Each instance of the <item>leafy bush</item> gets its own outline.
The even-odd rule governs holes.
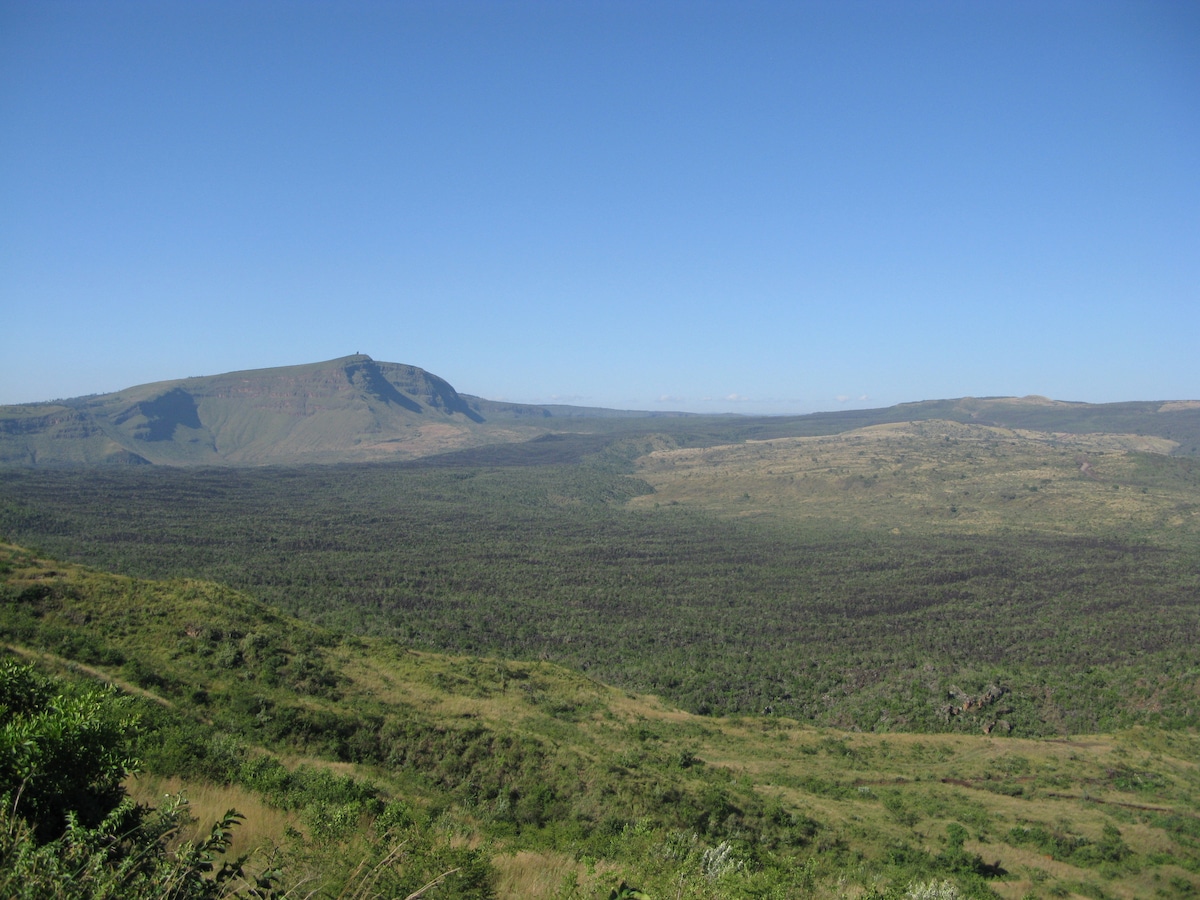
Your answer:
[[[1057,860],[1069,862],[1083,866],[1090,866],[1102,863],[1118,863],[1129,857],[1132,852],[1122,839],[1120,830],[1110,824],[1105,824],[1101,840],[1094,842],[1082,836],[1049,831],[1039,826],[1025,826],[1011,829],[1006,838],[1007,842],[1013,846],[1032,845],[1042,852]]]
[[[124,798],[95,827],[84,827],[73,813],[68,815],[67,827],[61,837],[42,844],[28,823],[10,812],[0,819],[0,894],[18,900],[206,900],[242,896],[266,899],[278,896],[272,885],[278,872],[271,871],[251,880],[242,869],[244,858],[225,863],[215,870],[215,857],[225,852],[230,842],[230,831],[240,817],[231,810],[215,825],[207,838],[198,844],[187,842],[172,848],[172,839],[181,826],[191,821],[185,799],[175,796],[153,811]]]
[[[96,689],[65,692],[12,659],[0,660],[0,794],[8,798],[5,805],[28,824],[39,841],[46,842],[59,837],[67,827],[69,812],[81,827],[96,826],[119,804],[124,795],[121,782],[134,766],[129,751],[129,734],[133,724],[126,704],[112,693]]]
[[[135,767],[129,749],[136,722],[126,701],[110,691],[49,681],[11,658],[0,661],[0,824],[0,895],[20,900],[70,900],[88,898],[166,898],[196,900],[234,896],[243,886],[260,898],[273,897],[273,872],[249,884],[242,869],[243,859],[225,863],[214,872],[214,857],[229,848],[230,831],[240,817],[231,809],[200,844],[171,845],[181,825],[191,821],[184,798],[171,798],[156,810],[135,804],[126,796],[121,782]]]

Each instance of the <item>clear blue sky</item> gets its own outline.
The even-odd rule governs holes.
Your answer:
[[[147,381],[328,359],[356,352],[427,368],[467,393],[500,399],[651,409],[793,413],[958,396],[1042,394],[1069,400],[1179,399],[1200,397],[1200,3],[1181,2],[645,2],[308,2],[304,0],[169,2],[0,2],[0,403],[105,392]]]

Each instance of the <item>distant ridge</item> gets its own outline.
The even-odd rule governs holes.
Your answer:
[[[314,364],[250,370],[141,385],[113,393],[45,404],[0,407],[0,462],[25,465],[120,464],[214,465],[336,461],[419,456],[430,450],[453,449],[470,444],[471,429],[484,421],[484,415],[443,379],[414,366],[377,362],[363,353]]]
[[[648,417],[656,414],[570,407],[510,404],[459,394],[449,382],[416,366],[377,361],[364,353],[322,362],[234,372],[143,384],[112,393],[51,402],[0,407],[0,464],[30,466],[96,465],[245,465],[327,463],[416,458],[490,444],[529,440],[547,431],[546,420],[559,418]]]
[[[143,384],[112,393],[43,403],[0,406],[0,466],[131,465],[285,465],[419,459],[443,455],[462,464],[490,458],[479,449],[496,445],[495,460],[517,459],[515,446],[500,454],[498,445],[526,444],[549,433],[575,432],[580,451],[600,452],[605,434],[615,441],[623,428],[644,435],[651,429],[669,433],[694,446],[780,436],[830,434],[874,424],[937,419],[1049,431],[1147,434],[1173,441],[1182,455],[1200,455],[1200,405],[1194,401],[1156,401],[1104,404],[1071,403],[1038,396],[922,401],[873,410],[853,410],[788,417],[701,416],[572,406],[503,403],[460,393],[447,381],[416,366],[376,361],[364,353],[321,362]],[[549,448],[530,445],[529,460],[546,456]],[[584,440],[580,432],[593,432],[598,436]]]

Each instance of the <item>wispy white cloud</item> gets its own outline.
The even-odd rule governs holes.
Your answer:
[[[703,398],[703,402],[739,403],[753,402],[753,398],[748,397],[737,393],[731,393],[722,397],[707,397]]]

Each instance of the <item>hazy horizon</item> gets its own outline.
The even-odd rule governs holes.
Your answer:
[[[828,408],[810,410],[806,413],[786,412],[748,412],[735,409],[708,412],[713,415],[737,415],[782,416],[830,413],[843,408],[866,410],[927,401],[966,400],[1020,400],[1074,403],[1088,402],[1033,394],[1021,395],[996,394],[992,395],[968,395],[913,398],[877,406],[866,403],[867,398],[858,398],[854,406],[844,407],[836,403]],[[126,385],[115,390],[47,398],[35,401],[20,401],[9,405],[36,405],[116,393],[148,384],[177,382],[195,378],[207,378],[243,372],[265,371],[277,368],[300,367],[335,361],[346,357],[335,357],[330,360],[321,360],[256,369],[243,369],[165,378],[154,381]],[[597,405],[561,398],[526,400],[509,400],[503,397],[481,395],[453,383],[452,379],[447,379],[458,393],[486,400],[548,406],[563,405],[583,407],[592,407]],[[707,411],[641,407],[602,407],[598,408],[625,409],[634,412],[693,413],[701,416]],[[1142,401],[1155,402],[1200,404],[1200,398],[1136,398]],[[379,363],[406,364],[399,360],[383,360],[362,352]],[[441,377],[438,372],[429,373]]]
[[[1200,310],[1200,6],[1180,3],[751,3],[217,2],[193,5],[141,2],[28,4],[0,0],[0,404],[111,392],[141,383],[327,360],[356,352],[427,369],[466,393],[497,400],[635,409],[792,414],[952,397],[1041,395],[1068,401],[1177,400],[1198,397]]]

